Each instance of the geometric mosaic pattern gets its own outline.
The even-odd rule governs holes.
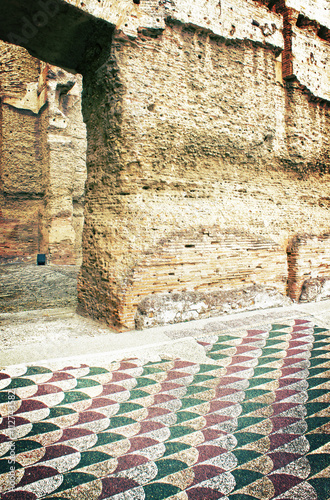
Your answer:
[[[290,320],[260,329],[206,336],[197,339],[206,351],[209,363],[203,364],[175,359],[163,359],[157,362],[143,362],[138,359],[129,359],[98,366],[81,365],[56,367],[52,364],[26,367],[10,367],[0,372],[0,488],[3,500],[32,500],[43,498],[50,500],[149,500],[153,499],[202,500],[224,499],[229,500],[309,500],[330,498],[330,333],[306,320]],[[11,468],[15,453],[15,471]]]

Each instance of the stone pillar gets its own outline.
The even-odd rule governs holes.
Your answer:
[[[86,175],[86,130],[82,119],[81,108],[82,79],[80,75],[75,76],[51,65],[48,70],[47,77],[47,85],[49,109],[49,116],[47,140],[49,151],[49,180],[47,192],[46,203],[49,237],[49,259],[51,263],[67,265],[81,263],[81,241],[82,231],[84,186]]]

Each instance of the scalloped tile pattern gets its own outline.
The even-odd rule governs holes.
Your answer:
[[[179,359],[167,359],[144,363],[138,359],[129,359],[100,366],[74,365],[12,366],[0,372],[0,491],[2,500],[35,500],[41,498],[49,500],[160,500],[164,499],[191,500],[217,499],[236,500],[325,500],[330,498],[330,332],[306,320],[287,321],[253,330],[205,336],[197,339],[207,353],[208,363],[200,364]],[[15,451],[15,469],[11,464]]]

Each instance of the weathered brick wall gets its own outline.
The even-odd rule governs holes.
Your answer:
[[[292,298],[298,301],[300,299],[303,285],[308,280],[318,278],[330,278],[330,234],[317,235],[319,236],[306,234],[302,235],[297,235],[293,238],[288,247],[288,295]]]
[[[144,256],[134,270],[124,301],[121,307],[121,321],[127,325],[133,325],[137,308],[143,297],[164,292],[164,290],[169,292],[234,290],[255,285],[261,285],[265,287],[276,287],[281,294],[286,295],[287,277],[287,262],[285,253],[282,247],[270,240],[237,231],[229,232],[222,231],[215,227],[205,227],[199,231],[184,231],[159,243],[158,247],[149,250],[148,255]]]
[[[35,261],[37,253],[45,253],[49,262],[56,264],[76,264],[81,262],[81,239],[83,220],[83,202],[86,173],[85,151],[86,147],[86,133],[81,114],[81,96],[82,84],[80,76],[73,76],[57,68],[51,67],[29,55],[24,49],[0,43],[1,146],[0,169],[0,262]]]
[[[298,232],[326,231],[328,227],[328,209],[320,201],[329,195],[329,174],[326,161],[329,154],[329,108],[312,101],[306,89],[295,81],[282,85],[276,73],[278,49],[245,40],[228,40],[197,29],[168,21],[165,31],[157,36],[150,33],[141,34],[134,42],[118,37],[113,40],[110,59],[93,78],[86,78],[85,116],[89,137],[86,223],[83,244],[84,261],[79,283],[79,298],[81,308],[97,317],[129,327],[133,326],[133,312],[138,296],[161,290],[165,292],[173,290],[173,279],[164,264],[165,242],[173,235],[181,235],[181,248],[192,233],[199,234],[200,228],[216,226],[224,236],[237,228],[255,237],[259,235],[279,245],[279,264],[285,262],[287,241]],[[219,263],[216,251],[208,262],[209,276],[205,281],[192,273],[187,287],[212,286],[210,276]],[[283,291],[283,274],[277,273],[268,254],[269,264],[262,280]],[[248,268],[254,258],[252,249],[242,254],[242,267]],[[188,277],[190,265],[199,270],[199,256],[193,253],[191,261],[186,260]],[[230,264],[233,275],[237,272],[237,261],[231,259]],[[152,264],[147,266],[145,256],[153,253]],[[201,247],[200,254],[207,255],[207,247]],[[154,274],[160,276],[159,284],[155,285]],[[108,82],[101,90],[100,81]],[[227,251],[225,246],[219,252]]]
[[[37,105],[34,99],[29,100],[28,96],[34,94],[33,89],[37,89],[39,77],[43,69],[43,63],[33,58],[23,49],[0,43],[1,57],[0,91],[1,97],[1,116],[0,193],[0,262],[5,262],[13,260],[24,260],[34,258],[38,252],[40,240],[40,215],[43,210],[43,198],[45,193],[47,175],[44,158],[45,130],[45,112],[38,114],[32,112],[28,109]],[[18,102],[22,103],[20,110],[14,107]],[[27,82],[30,87],[27,91]]]

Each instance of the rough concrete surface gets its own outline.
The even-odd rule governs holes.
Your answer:
[[[0,339],[2,346],[0,357],[0,363],[3,367],[9,364],[30,363],[50,359],[67,359],[84,356],[91,360],[98,359],[112,360],[137,355],[146,360],[158,359],[160,355],[178,356],[184,359],[201,359],[202,354],[196,341],[201,336],[222,332],[237,331],[291,318],[311,318],[321,326],[330,328],[330,299],[322,302],[303,304],[293,304],[289,306],[222,315],[215,318],[210,318],[141,330],[130,331],[119,333],[111,329],[105,324],[77,315],[74,310],[69,308],[30,311],[13,314],[6,313],[0,315]]]
[[[254,286],[236,290],[207,292],[190,292],[159,294],[155,294],[147,297],[139,304],[135,318],[135,325],[137,329],[141,329],[159,325],[163,325],[188,321],[200,318],[205,318],[238,311],[243,311],[284,306],[289,305],[292,301],[278,292],[275,288],[254,285]]]

